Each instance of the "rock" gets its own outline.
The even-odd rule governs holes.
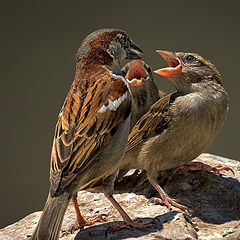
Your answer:
[[[86,219],[93,217],[99,214],[107,214],[105,221],[75,232],[71,234],[66,230],[75,222],[76,218],[72,202],[69,206],[65,215],[60,239],[65,240],[76,239],[74,240],[87,239],[97,240],[108,239],[128,239],[151,240],[155,239],[170,240],[188,240],[192,239],[209,240],[217,239],[240,240],[240,162],[209,154],[202,154],[197,160],[208,164],[212,166],[221,165],[230,167],[234,170],[235,176],[230,172],[224,172],[223,176],[218,175],[201,171],[186,171],[180,170],[173,176],[173,169],[166,171],[162,171],[159,176],[159,181],[166,192],[173,198],[184,198],[189,200],[182,203],[189,208],[190,213],[184,213],[174,207],[171,211],[164,206],[149,203],[149,198],[158,195],[146,179],[145,173],[140,171],[131,172],[116,184],[116,191],[115,198],[132,218],[144,222],[152,220],[152,224],[150,228],[144,230],[132,229],[124,229],[117,231],[111,231],[110,226],[122,220],[115,208],[109,202],[102,193],[93,193],[85,191],[79,192],[78,200],[82,212]],[[21,220],[0,230],[0,239],[9,240],[13,240],[28,239],[33,231],[39,219],[41,212],[37,212],[27,216]]]

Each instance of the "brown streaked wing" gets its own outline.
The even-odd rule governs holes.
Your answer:
[[[54,194],[62,189],[70,183],[75,177],[78,171],[80,171],[88,166],[101,152],[113,134],[114,130],[119,126],[130,113],[131,107],[130,95],[127,87],[123,81],[119,78],[115,77],[114,81],[109,81],[110,77],[106,76],[100,80],[91,80],[91,88],[88,88],[89,82],[85,80],[85,85],[74,87],[70,90],[66,100],[65,106],[62,110],[62,114],[59,118],[56,128],[55,136],[52,149],[51,166],[50,174],[51,176],[51,194]],[[108,109],[104,113],[99,112],[104,103],[106,103],[110,100],[114,101],[120,97],[128,91],[127,97],[120,105],[115,112]],[[98,102],[100,98],[102,102]]]
[[[140,118],[133,128],[130,134],[129,133],[127,148],[126,153],[131,151],[138,147],[140,145],[147,139],[154,136],[154,135],[158,134],[162,131],[167,127],[168,123],[166,118],[168,113],[169,107],[171,103],[170,99],[172,94],[169,94],[162,98],[152,105],[148,112]]]

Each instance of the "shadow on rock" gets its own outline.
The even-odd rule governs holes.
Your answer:
[[[121,222],[117,221],[109,223],[106,223],[95,226],[89,227],[78,232],[75,238],[75,240],[90,240],[88,239],[95,240],[103,240],[107,239],[111,240],[122,239],[126,239],[131,237],[136,238],[142,236],[147,235],[152,232],[161,231],[163,223],[169,222],[179,213],[175,211],[171,211],[173,212],[166,213],[162,215],[160,215],[152,219],[150,218],[141,218],[135,219],[142,222],[146,222],[150,220],[153,220],[152,226],[149,228],[141,230],[137,229],[130,228],[126,228],[116,231],[112,231],[110,227]]]
[[[220,224],[240,219],[240,182],[236,179],[232,177],[221,176],[209,173],[198,171],[192,171],[190,172],[184,172],[175,176],[166,186],[166,191],[172,196],[178,198],[183,197],[188,199],[191,203],[186,203],[186,206],[191,210],[193,215],[199,218],[204,222],[216,224]],[[172,185],[172,184],[176,184],[175,190]]]
[[[185,198],[189,200],[189,202],[181,202],[192,212],[192,216],[200,218],[204,222],[216,224],[220,224],[240,219],[240,183],[238,179],[232,177],[230,172],[227,177],[226,175],[222,176],[211,173],[207,173],[202,171],[179,171],[173,176],[173,169],[161,172],[158,179],[161,186],[172,198]],[[148,198],[155,197],[159,197],[159,195],[155,189],[151,185],[146,178],[146,174],[143,172],[135,172],[135,173],[124,178],[116,184],[116,190],[119,192],[129,192],[129,190],[137,194],[142,194]]]

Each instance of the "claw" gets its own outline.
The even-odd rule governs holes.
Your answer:
[[[68,232],[73,233],[75,231],[82,229],[86,226],[90,226],[98,222],[106,221],[105,218],[108,215],[106,214],[101,214],[97,216],[96,216],[93,218],[86,220],[84,221],[86,222],[81,222],[81,224],[80,224],[77,222],[71,226],[70,226],[68,230],[65,231]]]
[[[221,171],[225,171],[223,170],[227,171],[231,171],[234,176],[235,176],[235,175],[234,171],[230,168],[228,167],[224,167],[220,165],[214,167],[220,172]]]
[[[188,211],[190,210],[186,207],[180,204],[177,203],[182,200],[184,199],[171,199],[168,195],[160,186],[157,181],[157,178],[152,176],[153,175],[148,175],[148,179],[149,181],[152,185],[158,192],[161,198],[162,199],[157,198],[153,198],[154,203],[158,204],[162,204],[166,205],[170,210],[172,206],[173,206],[180,209],[181,210],[190,212]]]
[[[177,203],[181,201],[186,201],[191,202],[187,199],[172,199],[168,196],[163,200],[159,198],[152,198],[148,201],[155,203],[153,204],[158,204],[167,206],[170,210],[172,207],[173,206],[180,209],[181,210],[185,211],[189,211],[190,210],[186,207],[180,204]]]
[[[184,170],[200,170],[211,173],[220,174],[220,171],[227,170],[225,171],[230,171],[235,175],[233,170],[232,169],[228,167],[224,167],[220,165],[213,167],[207,164],[201,163],[203,162],[199,162],[195,161],[197,162],[191,162],[187,164],[183,165],[179,167],[174,170],[173,175],[176,174],[177,171],[181,169]]]

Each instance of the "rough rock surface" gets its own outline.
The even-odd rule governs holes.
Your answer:
[[[132,239],[151,240],[155,239],[172,240],[183,240],[198,239],[203,240],[217,239],[240,240],[240,162],[208,154],[202,154],[197,160],[208,164],[212,166],[221,165],[230,167],[234,170],[235,176],[230,172],[224,172],[223,176],[218,175],[201,171],[190,171],[180,170],[173,176],[173,170],[164,171],[159,174],[159,181],[161,185],[170,196],[176,198],[184,198],[189,200],[182,203],[189,208],[190,213],[184,213],[174,207],[171,211],[164,206],[158,205],[154,205],[147,200],[154,196],[158,196],[157,192],[153,189],[146,179],[144,172],[135,173],[124,178],[115,185],[116,192],[115,197],[118,201],[133,219],[137,219],[143,222],[152,220],[152,224],[150,228],[144,230],[130,229],[124,229],[114,232],[108,227],[122,220],[118,213],[112,206],[102,193],[94,193],[83,191],[79,193],[78,199],[81,210],[86,219],[93,217],[99,214],[107,214],[104,221],[95,224],[82,230],[70,234],[67,230],[75,221],[75,212],[72,204],[70,204],[64,218],[60,240],[68,240],[73,239],[77,240],[84,239],[100,240],[105,239]],[[0,230],[0,240],[17,240],[29,238],[38,221],[41,212],[36,212],[27,216],[18,222],[8,226]]]

